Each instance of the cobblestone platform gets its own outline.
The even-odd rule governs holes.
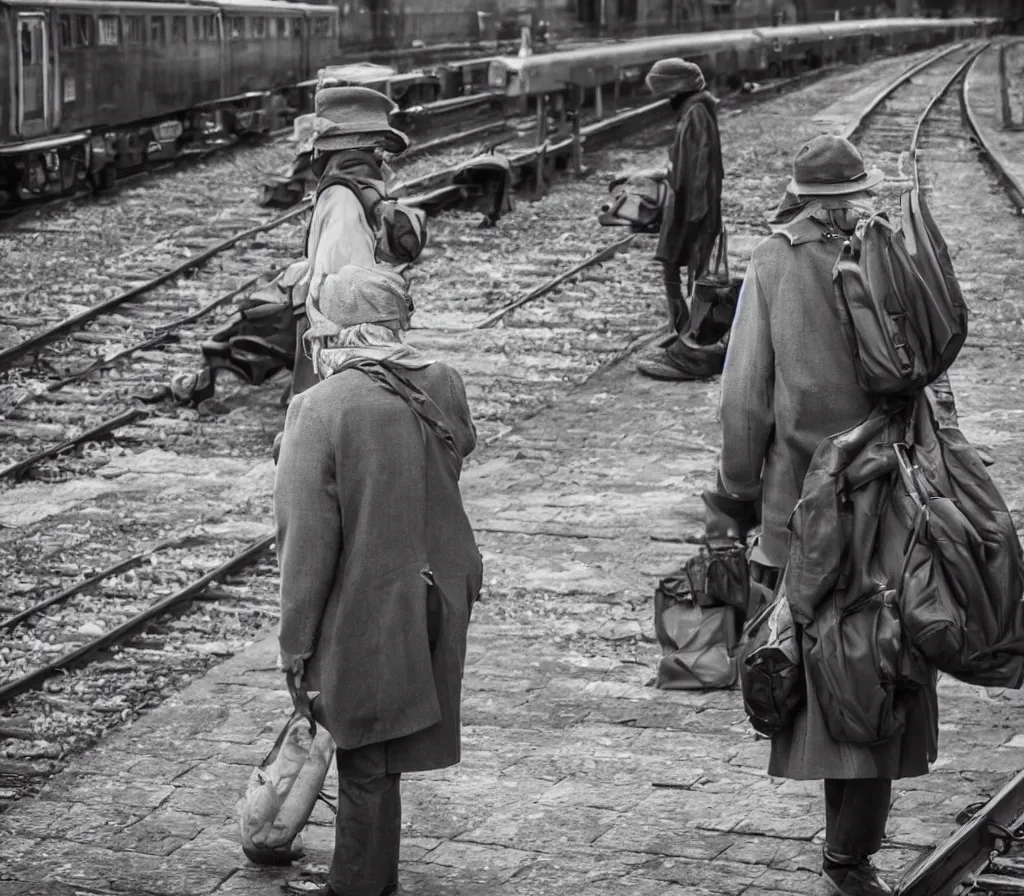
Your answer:
[[[464,490],[485,556],[488,590],[474,617],[465,699],[465,761],[455,770],[408,777],[404,789],[403,879],[406,892],[426,896],[600,894],[746,894],[814,892],[822,821],[816,784],[774,781],[764,773],[767,748],[746,725],[738,692],[666,693],[647,687],[655,666],[650,596],[654,583],[693,549],[682,542],[700,530],[699,493],[711,478],[717,453],[716,383],[663,385],[642,379],[620,364],[499,442],[465,475]],[[275,893],[287,873],[248,866],[238,847],[233,807],[289,710],[275,662],[276,639],[269,635],[127,730],[116,734],[51,783],[37,801],[17,807],[2,818],[0,895],[60,893],[73,884],[104,891],[192,896]],[[929,777],[900,782],[881,864],[892,876],[948,831],[956,811],[1024,764],[1024,737],[1018,734],[1020,695],[981,691],[943,681],[942,756]],[[305,834],[311,862],[328,862],[333,832],[327,815],[317,815]]]

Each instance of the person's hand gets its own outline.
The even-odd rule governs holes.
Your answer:
[[[296,714],[308,721],[311,729],[311,736],[315,737],[317,729],[308,693],[305,686],[305,663],[300,657],[290,657],[282,651],[281,658],[285,673],[286,683]]]

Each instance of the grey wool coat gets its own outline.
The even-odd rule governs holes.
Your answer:
[[[386,742],[389,772],[416,771],[451,766],[460,760],[460,700],[469,618],[482,584],[482,563],[458,488],[461,465],[404,401],[357,370],[339,372],[295,397],[289,408],[274,487],[281,585],[280,645],[285,654],[307,657],[305,687],[320,692],[323,719],[340,750]],[[475,448],[475,433],[462,382],[456,371],[439,362],[404,374],[430,396],[446,417],[462,458]],[[431,569],[444,597],[439,642],[431,656],[427,633],[427,582],[422,573]]]
[[[720,470],[725,489],[738,498],[762,501],[762,549],[767,565],[785,567],[789,551],[788,521],[799,499],[813,454],[821,440],[855,426],[869,414],[875,402],[857,385],[852,354],[842,332],[833,297],[832,270],[842,246],[842,237],[823,239],[824,227],[809,219],[765,239],[755,248],[742,288],[722,376],[721,416],[724,439]],[[935,757],[937,724],[934,690],[925,689],[909,708],[904,733],[877,747],[837,743],[830,735],[812,681],[807,677],[807,702],[790,727],[773,737],[768,774],[796,779],[895,778],[924,774]],[[813,635],[805,630],[802,645],[804,658],[813,643]]]

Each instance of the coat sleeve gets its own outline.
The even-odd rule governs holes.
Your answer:
[[[668,182],[676,197],[675,207],[677,217],[682,213],[681,224],[702,219],[708,212],[707,186],[712,169],[710,130],[712,125],[710,113],[699,103],[693,106],[681,120],[672,148],[669,170]]]
[[[313,280],[318,283],[327,274],[335,273],[345,266],[350,264],[370,268],[376,266],[374,236],[358,198],[347,186],[336,185],[327,188],[318,198],[314,207],[307,245],[307,256],[310,260]]]
[[[455,438],[462,457],[466,458],[473,452],[477,443],[477,435],[463,381],[459,373],[452,368],[448,368],[448,373],[452,404],[458,424]]]
[[[753,260],[745,277],[730,338],[722,379],[721,414],[723,445],[720,468],[721,481],[728,493],[741,500],[756,500],[759,494],[763,466],[774,425],[774,356],[767,305]]]
[[[315,652],[317,632],[332,590],[343,544],[334,447],[317,412],[304,404],[302,394],[294,399],[288,412],[276,475],[274,495],[280,582],[281,612],[279,642],[283,654],[308,659]]]

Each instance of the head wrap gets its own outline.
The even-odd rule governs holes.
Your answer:
[[[648,89],[655,95],[670,95],[700,91],[705,89],[706,83],[702,70],[695,64],[679,58],[668,58],[657,61],[650,70],[645,80]]]

